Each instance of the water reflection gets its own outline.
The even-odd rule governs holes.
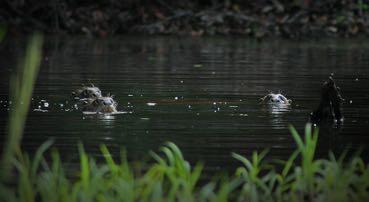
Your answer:
[[[279,104],[273,103],[269,103],[267,104],[262,104],[261,110],[266,113],[270,114],[269,118],[271,127],[274,129],[281,129],[285,128],[288,123],[286,119],[286,113],[287,113],[291,111],[291,105],[289,104],[283,104],[277,103]]]

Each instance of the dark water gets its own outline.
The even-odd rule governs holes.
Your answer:
[[[328,150],[339,153],[348,148],[352,150],[364,148],[363,156],[367,155],[369,139],[369,44],[366,40],[344,41],[340,40],[308,42],[268,41],[260,43],[239,38],[144,38],[127,37],[102,40],[79,38],[58,39],[50,38],[46,40],[44,56],[32,103],[32,110],[29,115],[22,145],[27,150],[31,152],[47,139],[54,139],[54,146],[58,148],[66,162],[74,162],[78,160],[76,142],[83,142],[87,150],[95,156],[100,156],[99,144],[107,144],[115,156],[122,147],[126,148],[130,159],[139,161],[146,158],[148,150],[157,150],[165,141],[172,141],[182,149],[186,158],[192,162],[200,160],[207,164],[209,170],[232,169],[239,164],[229,156],[232,151],[249,156],[255,150],[270,149],[269,157],[286,158],[296,147],[288,129],[288,124],[292,124],[301,132],[308,118],[308,114],[319,104],[321,84],[332,72],[345,100],[343,105],[344,123],[340,128],[322,127],[318,147],[318,155],[325,156]],[[85,115],[74,109],[70,93],[82,84],[91,82],[101,88],[104,94],[113,93],[119,104],[117,108],[125,113],[109,116],[93,116]],[[1,127],[5,128],[8,105],[8,83],[10,75],[17,63],[22,57],[25,41],[17,39],[3,42],[0,47],[0,73]],[[259,104],[259,99],[270,91],[276,92],[280,91],[293,101],[290,108],[279,109]],[[1,130],[1,139],[4,143],[4,129]]]

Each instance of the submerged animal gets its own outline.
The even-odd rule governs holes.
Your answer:
[[[102,97],[102,95],[101,90],[97,87],[95,87],[92,83],[91,86],[83,86],[80,88],[72,92],[72,94],[76,100],[81,99],[87,99],[91,98],[93,99],[97,98]]]
[[[117,112],[116,106],[117,108],[117,103],[118,102],[114,101],[113,96],[107,95],[109,96],[104,97],[100,97],[93,99],[85,99],[81,100],[82,102],[82,111],[87,112],[106,113],[112,113]]]
[[[262,98],[260,98],[262,103],[275,104],[281,104],[288,105],[292,103],[292,100],[288,99],[283,95],[279,93],[278,94],[270,93],[268,94]]]
[[[325,81],[322,86],[321,97],[319,105],[317,109],[312,113],[310,117],[311,121],[317,123],[335,119],[339,125],[343,121],[343,116],[341,110],[341,104],[344,100],[341,96],[339,87],[337,87],[332,77],[329,77],[328,81]]]

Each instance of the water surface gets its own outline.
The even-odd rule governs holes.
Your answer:
[[[102,40],[73,37],[71,38],[48,38],[45,45],[42,65],[33,96],[32,107],[28,119],[22,144],[25,149],[32,152],[43,142],[51,138],[66,162],[74,163],[78,160],[76,143],[83,142],[87,151],[96,156],[100,155],[99,144],[107,144],[114,155],[118,155],[121,147],[127,148],[129,159],[139,161],[146,158],[148,150],[157,150],[165,141],[172,141],[182,149],[186,158],[192,162],[203,161],[209,170],[232,169],[239,164],[229,156],[232,151],[249,156],[255,150],[270,149],[270,157],[285,158],[297,147],[288,131],[288,124],[292,124],[301,132],[310,113],[319,103],[320,87],[323,81],[332,73],[346,101],[343,105],[344,123],[340,128],[322,127],[318,147],[318,156],[324,156],[329,149],[340,154],[346,147],[355,150],[361,147],[367,152],[369,140],[368,132],[369,128],[369,43],[362,40],[293,42],[289,41],[266,41],[259,43],[241,38],[205,38],[127,37]],[[71,92],[80,86],[91,82],[102,89],[103,94],[112,93],[119,104],[118,109],[124,113],[116,115],[98,116],[84,114],[74,108]],[[22,57],[25,40],[14,39],[3,42],[0,46],[0,76],[1,82],[0,95],[1,129],[5,127],[9,103],[9,77]],[[260,105],[259,99],[269,92],[281,92],[294,102],[289,108],[282,108]],[[5,129],[0,134],[3,143]]]

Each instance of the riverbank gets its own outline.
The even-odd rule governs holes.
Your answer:
[[[79,34],[97,37],[103,37],[126,34],[161,35],[188,35],[192,36],[217,35],[238,35],[260,39],[268,37],[294,38],[341,37],[369,36],[369,5],[367,1],[337,0],[324,2],[307,0],[301,1],[285,1],[279,0],[250,2],[236,1],[207,1],[171,2],[163,0],[152,1],[134,0],[122,3],[118,1],[100,2],[89,4],[82,2],[71,2],[62,0],[45,3],[33,3],[21,1],[5,1],[0,4],[0,22],[7,27],[10,33],[16,34],[33,32],[37,30],[47,33],[72,35]]]

